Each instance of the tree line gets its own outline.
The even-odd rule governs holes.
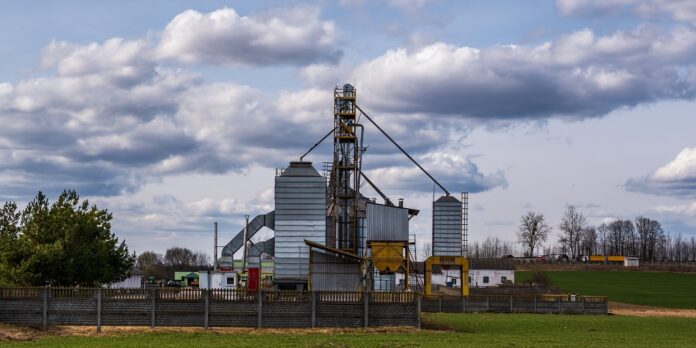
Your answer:
[[[211,266],[208,255],[200,251],[194,252],[187,248],[177,247],[168,248],[163,255],[153,251],[146,251],[137,256],[135,266],[143,272],[148,277],[152,276],[158,279],[173,279],[175,272],[180,271],[193,272],[207,269]]]
[[[542,244],[548,240],[552,228],[547,222],[543,214],[531,211],[521,217],[517,235],[519,243],[524,247],[524,255],[530,257],[536,255],[539,249],[543,249],[544,254],[561,254],[568,255],[572,260],[584,255],[613,255],[638,257],[642,261],[696,261],[696,237],[683,238],[681,234],[674,237],[664,231],[661,224],[657,221],[643,216],[638,216],[634,220],[626,219],[618,219],[614,221],[596,226],[589,225],[585,216],[574,205],[568,205],[558,226],[559,232],[557,241],[544,247]]]

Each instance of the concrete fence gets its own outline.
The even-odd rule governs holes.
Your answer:
[[[422,304],[422,312],[441,312],[454,313],[483,312],[506,313],[552,313],[575,314],[605,314],[609,311],[606,297],[585,296],[551,295],[524,296],[518,295],[487,295],[485,296],[433,296],[423,297]]]
[[[420,295],[415,293],[341,292],[297,292],[253,291],[221,289],[110,289],[88,288],[0,288],[0,322],[45,327],[52,325],[77,325],[96,326],[98,332],[102,326],[151,326],[244,327],[330,327],[420,326]]]

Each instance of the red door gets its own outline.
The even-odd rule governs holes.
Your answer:
[[[247,288],[250,290],[256,290],[259,288],[260,278],[260,269],[258,268],[249,268],[248,271],[248,284]]]

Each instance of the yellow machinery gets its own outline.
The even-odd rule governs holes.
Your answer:
[[[368,241],[368,246],[371,250],[370,260],[373,267],[381,272],[394,272],[403,271],[405,276],[404,285],[407,290],[410,286],[409,277],[409,272],[408,241]]]
[[[432,289],[432,267],[435,265],[439,265],[445,267],[452,267],[459,268],[461,273],[461,296],[468,296],[469,294],[468,274],[469,268],[468,262],[466,258],[461,256],[431,256],[425,261],[424,270],[425,274],[424,287],[424,294],[427,296],[431,295]]]

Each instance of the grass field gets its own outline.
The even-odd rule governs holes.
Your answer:
[[[696,345],[696,319],[674,318],[648,318],[613,316],[600,316],[520,314],[430,314],[423,316],[426,329],[395,333],[351,331],[340,333],[313,333],[309,332],[295,333],[291,330],[286,333],[265,333],[260,331],[232,334],[198,331],[194,333],[146,333],[124,335],[78,336],[46,336],[30,342],[0,342],[0,345],[23,347],[135,347],[142,346],[165,347],[194,347],[207,345],[243,347],[426,347],[493,346],[572,346],[589,345],[601,347],[607,346],[660,346],[671,347]]]
[[[634,304],[662,307],[696,309],[696,274],[659,272],[618,272],[588,271],[549,271],[548,274],[552,282],[552,286],[559,287],[567,292],[572,292],[584,295],[608,296],[609,300]],[[516,272],[516,282],[522,282],[530,279],[532,272]]]

